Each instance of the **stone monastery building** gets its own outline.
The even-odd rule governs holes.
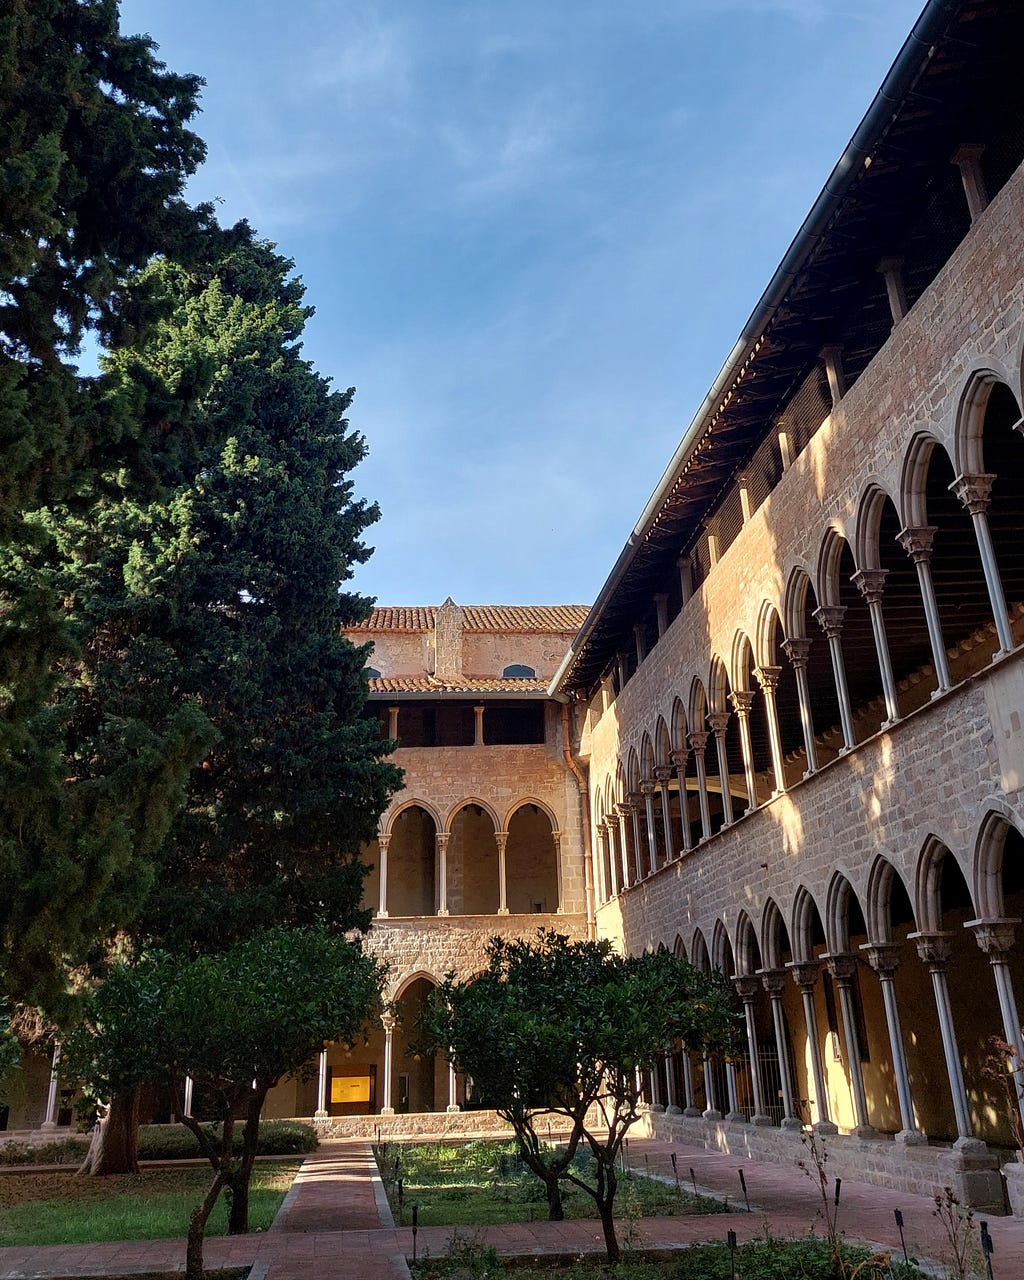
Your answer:
[[[686,432],[593,606],[378,608],[352,639],[374,642],[368,697],[406,772],[405,787],[382,818],[366,892],[375,916],[366,944],[389,963],[391,991],[407,1011],[358,1046],[330,1046],[312,1083],[284,1085],[271,1100],[275,1115],[374,1116],[372,1124],[416,1127],[412,1116],[473,1108],[472,1087],[439,1060],[420,1060],[406,1043],[425,992],[449,969],[472,975],[487,937],[552,926],[573,936],[606,936],[628,951],[664,945],[732,978],[745,1009],[748,1053],[742,1061],[702,1061],[672,1050],[649,1082],[650,1124],[657,1133],[792,1160],[802,1121],[834,1134],[830,1168],[922,1191],[951,1184],[990,1209],[1003,1203],[998,1168],[1011,1142],[1000,1086],[984,1074],[992,1035],[1022,1045],[1024,874],[1024,76],[1024,6],[1016,0],[930,0]]]

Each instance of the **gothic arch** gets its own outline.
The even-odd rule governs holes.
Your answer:
[[[898,884],[905,896],[910,899],[902,877],[891,861],[880,855],[875,858],[869,874],[866,895],[866,919],[869,941],[876,944],[885,944],[893,941],[891,923],[891,905],[894,886]]]
[[[782,968],[784,955],[791,952],[788,929],[781,911],[773,899],[767,900],[762,916],[761,953],[765,969],[772,970]]]
[[[754,975],[762,966],[760,950],[752,921],[745,910],[741,910],[737,921],[735,958],[737,976]]]
[[[737,691],[750,691],[749,680],[749,669],[752,664],[757,665],[754,661],[754,649],[747,634],[742,631],[737,631],[734,635],[732,645],[730,669],[731,679],[731,687]]]
[[[932,834],[924,842],[918,860],[915,877],[915,896],[914,901],[915,915],[920,930],[927,933],[941,931],[943,910],[942,897],[942,883],[945,858],[952,858],[959,873],[963,877],[963,871],[948,845]],[[966,884],[967,892],[970,893],[970,885]]]
[[[559,823],[556,815],[549,805],[535,796],[529,795],[515,801],[507,812],[503,829],[507,832],[509,823],[517,811],[528,805],[534,806],[546,815],[550,823],[553,835],[559,834]]]
[[[787,581],[783,606],[784,630],[787,637],[793,639],[809,639],[806,633],[805,614],[807,592],[811,584],[811,577],[805,568],[796,565],[791,571]]]
[[[855,527],[854,543],[852,549],[857,567],[863,569],[876,569],[881,567],[880,528],[886,500],[891,501],[898,514],[900,505],[887,490],[876,481],[872,481],[864,490],[859,501]]]
[[[830,527],[822,540],[819,552],[816,575],[815,594],[819,605],[833,606],[840,604],[840,591],[839,572],[842,553],[847,541],[842,531],[834,527]]]
[[[794,959],[798,961],[810,961],[814,959],[815,927],[816,922],[823,932],[823,927],[817,905],[813,895],[805,886],[801,886],[798,890],[794,901],[791,936],[793,944]]]
[[[461,811],[471,806],[475,806],[479,808],[490,818],[495,832],[502,830],[496,812],[488,802],[476,796],[468,796],[457,802],[449,811],[443,830],[450,834],[453,822]]]
[[[996,386],[1002,384],[1013,394],[1019,406],[1020,398],[1012,377],[1004,370],[997,370],[995,361],[990,361],[971,372],[961,394],[956,413],[954,436],[954,455],[957,474],[982,474],[987,470],[984,463],[983,430],[989,397]]]
[[[777,646],[780,641],[780,634],[785,639],[786,633],[780,614],[772,602],[764,599],[760,607],[755,636],[754,655],[756,667],[762,668],[771,666],[775,664]]]
[[[418,808],[425,812],[434,822],[436,832],[445,830],[438,812],[430,802],[419,798],[410,798],[403,801],[386,816],[386,828],[382,834],[388,835],[392,834],[395,822],[402,814],[413,808]]]
[[[914,435],[905,455],[901,478],[901,499],[898,506],[904,521],[904,528],[920,528],[928,525],[927,499],[926,494],[929,468],[933,451],[937,447],[946,452],[944,445],[930,432],[920,431]],[[950,458],[951,466],[956,464]]]
[[[1024,823],[1002,802],[992,800],[980,826],[974,854],[974,898],[980,919],[998,919],[1006,916],[1002,885],[1004,852],[1007,837],[1012,829],[1024,836]]]
[[[686,750],[686,738],[688,730],[686,709],[681,699],[677,695],[673,703],[671,717],[671,741],[672,749],[677,751]]]

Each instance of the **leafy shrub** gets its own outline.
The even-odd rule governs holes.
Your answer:
[[[86,1138],[71,1137],[43,1143],[29,1143],[10,1140],[0,1145],[0,1165],[71,1164],[79,1164],[85,1158],[90,1141]]]
[[[170,1160],[199,1157],[200,1153],[194,1135],[181,1124],[140,1126],[139,1135],[139,1158],[143,1160]],[[299,1121],[280,1120],[260,1122],[257,1155],[296,1155],[314,1151],[317,1146],[317,1136],[312,1126]],[[233,1150],[240,1153],[242,1138],[241,1126],[236,1126]],[[205,1128],[211,1135],[219,1131],[218,1126],[206,1124]]]

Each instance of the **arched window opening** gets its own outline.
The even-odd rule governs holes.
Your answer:
[[[447,881],[449,908],[452,914],[495,914],[499,906],[499,874],[494,822],[491,817],[480,805],[469,803],[461,808],[451,822],[447,862]]]
[[[769,621],[766,648],[767,665],[778,671],[775,693],[776,714],[779,730],[784,772],[784,784],[787,788],[800,780],[808,767],[801,720],[799,696],[795,670],[782,649],[783,636],[781,623],[773,608]]]
[[[879,515],[878,536],[879,567],[885,571],[882,599],[882,611],[895,684],[899,712],[902,717],[926,703],[938,686],[918,577],[914,564],[897,542],[902,525],[892,500],[885,498]]]
[[[856,569],[849,545],[844,539],[838,563],[838,603],[846,609],[842,623],[841,642],[853,716],[854,740],[860,742],[878,731],[887,717],[881,674],[868,603],[852,579]]]
[[[1005,384],[998,382],[993,385],[987,401],[981,429],[985,472],[993,476],[987,519],[1015,645],[1024,642],[1024,512],[1021,477],[1024,472],[1024,438],[1019,427],[1021,411],[1012,392]]]
[[[834,672],[828,642],[815,616],[818,604],[813,586],[808,578],[803,577],[803,592],[800,633],[807,643],[807,676],[811,715],[815,736],[815,748],[819,767],[837,757],[843,746],[841,719]]]
[[[546,812],[537,805],[527,804],[517,809],[509,820],[506,848],[507,903],[511,914],[549,913],[558,910],[558,874],[556,846],[550,820]]]
[[[536,678],[536,672],[534,668],[524,664],[514,664],[504,667],[502,677],[508,679],[531,679]]]
[[[422,1023],[424,1008],[436,985],[428,978],[421,976],[408,985],[399,1000],[397,1024],[393,1036],[393,1057],[395,1077],[391,1094],[395,1111],[400,1114],[429,1112],[445,1109],[448,1103],[447,1092],[448,1070],[443,1054],[422,1054],[417,1050],[423,1040]]]
[[[368,681],[369,680],[377,679],[381,678],[381,672],[375,668],[368,666],[364,668],[364,673]]]
[[[749,728],[755,792],[753,802],[759,805],[768,800],[776,788],[776,783],[772,761],[770,739],[765,698],[756,675],[756,665],[750,644],[745,642],[743,659],[744,669],[744,685],[750,696]]]
[[[430,814],[420,806],[414,805],[400,812],[392,824],[388,852],[387,907],[390,916],[409,917],[435,914],[437,909],[436,862],[437,857],[436,826]]]

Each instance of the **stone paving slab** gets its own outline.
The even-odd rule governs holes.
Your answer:
[[[401,1280],[409,1275],[403,1258],[413,1253],[412,1227],[395,1227],[382,1204],[370,1147],[366,1140],[331,1140],[306,1160],[271,1232],[241,1237],[211,1239],[205,1248],[208,1268],[254,1265],[253,1280]],[[775,1236],[799,1236],[820,1228],[820,1199],[815,1184],[799,1169],[651,1139],[630,1140],[629,1164],[638,1171],[672,1179],[671,1154],[675,1151],[681,1180],[686,1184],[692,1166],[699,1187],[728,1198],[735,1212],[721,1216],[646,1218],[632,1228],[638,1246],[657,1248],[722,1238],[732,1228],[743,1241],[770,1231]],[[0,1280],[76,1280],[81,1277],[181,1271],[184,1261],[183,1240],[0,1249]],[[844,1179],[840,1207],[840,1227],[849,1239],[867,1241],[900,1252],[893,1210],[899,1207],[905,1216],[907,1243],[912,1256],[941,1258],[941,1232],[930,1199]],[[417,1253],[445,1254],[454,1232],[494,1246],[502,1254],[602,1253],[603,1239],[599,1224],[590,1221],[536,1222],[481,1228],[428,1227],[418,1230]],[[994,1280],[1017,1280],[1024,1275],[1024,1221],[992,1217],[987,1221],[995,1244]],[[738,1170],[743,1167],[753,1212],[744,1212]],[[620,1240],[631,1227],[619,1223]]]

